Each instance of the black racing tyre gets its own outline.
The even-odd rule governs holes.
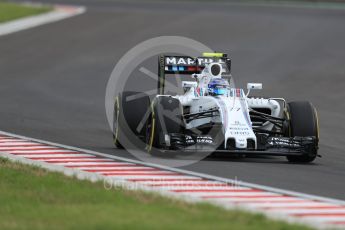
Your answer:
[[[146,122],[150,109],[150,100],[149,96],[143,93],[134,92],[130,91],[124,91],[118,95],[115,99],[114,107],[113,128],[113,141],[115,146],[119,148],[128,147],[132,147],[139,148],[145,146]],[[144,146],[140,146],[141,143]]]
[[[288,103],[288,113],[290,118],[289,133],[290,138],[295,136],[302,137],[313,136],[317,139],[316,146],[307,154],[300,156],[287,156],[288,162],[299,163],[307,163],[311,162],[316,158],[317,154],[319,135],[318,118],[316,110],[314,106],[310,102],[304,101],[297,101]]]
[[[155,99],[151,105],[151,113],[147,123],[146,141],[147,145],[147,150],[150,154],[155,155],[160,155],[160,149],[169,149],[171,143],[167,143],[166,135],[173,133],[182,134],[184,131],[184,125],[182,107],[179,100],[168,96],[160,96]]]

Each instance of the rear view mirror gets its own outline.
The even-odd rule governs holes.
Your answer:
[[[263,89],[262,88],[262,83],[248,83],[247,85],[247,89],[250,90],[254,89],[259,90]]]
[[[248,89],[246,96],[248,96],[251,90],[261,90],[262,88],[262,83],[247,83],[247,91]]]
[[[184,93],[185,93],[191,89],[192,87],[196,88],[197,86],[197,82],[193,81],[182,81],[182,87],[184,91]]]

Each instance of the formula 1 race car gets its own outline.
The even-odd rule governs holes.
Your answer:
[[[287,103],[283,98],[257,98],[249,96],[251,90],[262,89],[262,83],[248,83],[246,94],[243,89],[231,87],[231,61],[225,53],[204,53],[202,57],[193,58],[185,56],[159,56],[158,67],[158,93],[152,98],[144,93],[132,92],[122,92],[116,97],[114,109],[113,135],[114,143],[117,147],[127,147],[126,143],[133,143],[137,140],[141,140],[142,145],[134,144],[138,148],[144,148],[150,153],[159,152],[165,154],[172,152],[184,154],[190,152],[221,152],[225,154],[286,156],[290,162],[305,163],[312,162],[317,156],[319,137],[318,118],[316,110],[310,102],[304,101],[296,101]],[[165,95],[166,76],[175,75],[179,76],[190,75],[192,80],[182,82],[183,93],[179,95]]]

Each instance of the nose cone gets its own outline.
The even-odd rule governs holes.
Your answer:
[[[244,138],[235,138],[235,145],[237,149],[243,149],[247,148],[247,140]]]

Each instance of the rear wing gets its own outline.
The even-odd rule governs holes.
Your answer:
[[[167,74],[175,74],[186,75],[197,74],[201,72],[204,68],[205,64],[212,63],[220,63],[225,71],[224,74],[229,76],[231,72],[231,60],[227,56],[227,54],[219,53],[203,53],[203,57],[194,57],[196,58],[185,56],[178,56],[164,55],[160,55],[158,59],[158,94],[164,94],[165,76]]]

